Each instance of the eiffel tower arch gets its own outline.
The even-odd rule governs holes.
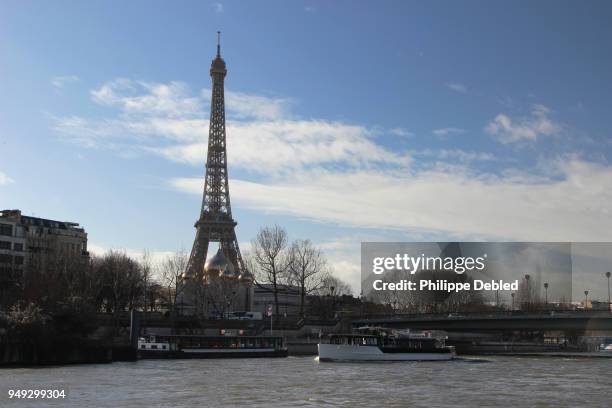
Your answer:
[[[218,32],[216,57],[211,63],[210,74],[212,81],[212,92],[207,155],[202,203],[199,217],[195,224],[196,234],[189,260],[185,271],[182,276],[181,294],[177,294],[182,310],[186,313],[198,312],[208,314],[214,310],[226,312],[226,307],[235,310],[250,311],[252,302],[252,285],[253,277],[242,258],[235,231],[237,223],[232,216],[228,179],[227,162],[224,82],[227,71],[225,61],[221,58],[220,45],[220,32]],[[211,241],[220,244],[217,253],[206,262]],[[228,294],[213,293],[220,290],[232,291]]]

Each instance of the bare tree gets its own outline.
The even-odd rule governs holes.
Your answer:
[[[320,250],[312,245],[311,240],[297,240],[292,245],[289,251],[289,281],[300,289],[300,306],[299,311],[300,317],[304,317],[305,299],[307,295],[323,287],[325,277],[326,260]]]
[[[152,272],[151,257],[149,251],[145,249],[143,252],[142,257],[140,261],[140,265],[143,281],[143,310],[146,314],[147,308],[147,301],[148,291],[151,284],[152,276],[151,278]]]
[[[520,284],[517,293],[517,300],[518,300],[520,309],[527,311],[531,311],[537,309],[539,304],[539,298],[537,295],[536,287],[529,274],[526,274]]]
[[[182,250],[179,250],[161,262],[159,266],[158,275],[161,283],[167,290],[168,303],[174,313],[176,307],[177,297],[182,287],[181,275],[186,269],[189,257],[186,252]]]
[[[260,230],[254,240],[252,240],[250,256],[251,256],[250,264],[253,268],[256,283],[260,285],[263,284],[271,284],[274,298],[275,312],[278,317],[279,313],[279,305],[278,298],[279,286],[283,284],[287,279],[289,262],[287,252],[288,240],[286,230],[276,225],[272,227],[265,227]]]
[[[336,277],[332,273],[328,273],[323,279],[322,286],[317,292],[322,296],[327,295],[337,296],[348,295],[352,295],[352,290],[351,286],[347,283]]]

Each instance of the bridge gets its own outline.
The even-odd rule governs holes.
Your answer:
[[[612,314],[605,312],[561,312],[532,314],[512,313],[480,314],[415,315],[374,316],[363,318],[354,319],[351,323],[354,328],[367,325],[381,326],[399,329],[440,330],[451,332],[472,332],[476,333],[522,331],[558,331],[575,332],[598,331],[612,331]]]

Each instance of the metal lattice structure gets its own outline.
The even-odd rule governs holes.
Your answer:
[[[186,271],[183,276],[184,280],[201,276],[202,271],[207,255],[210,242],[219,242],[220,248],[233,265],[241,279],[248,283],[252,277],[242,258],[236,237],[235,228],[237,224],[232,217],[228,180],[225,117],[224,80],[227,73],[226,65],[220,54],[220,41],[218,32],[217,54],[211,65],[210,74],[212,81],[212,92],[207,159],[205,173],[205,182],[200,216],[195,225],[196,235]]]

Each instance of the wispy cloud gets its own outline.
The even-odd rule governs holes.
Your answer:
[[[120,108],[124,114],[133,115],[159,116],[173,118],[183,118],[201,114],[202,100],[197,97],[189,96],[189,89],[183,82],[174,81],[167,84],[132,80],[121,78],[106,83],[91,92],[92,98],[98,104]]]
[[[52,78],[51,83],[54,87],[58,89],[62,89],[65,85],[72,83],[74,83],[80,81],[79,77],[75,75],[67,75],[65,76],[57,76]]]
[[[220,14],[224,12],[224,7],[222,3],[218,2],[217,2],[213,4],[213,8],[214,7],[216,13]]]
[[[465,129],[450,127],[446,127],[448,128],[441,128],[432,130],[432,133],[437,136],[445,136],[453,134],[460,134],[465,133]]]
[[[228,91],[228,154],[231,165],[247,170],[240,178],[230,180],[236,205],[269,213],[286,214],[315,221],[355,227],[417,232],[432,231],[441,237],[540,240],[612,240],[612,221],[609,216],[609,204],[612,200],[612,167],[571,156],[547,162],[536,172],[516,168],[492,173],[472,167],[472,163],[495,160],[490,153],[451,149],[410,151],[393,149],[376,142],[380,130],[344,122],[298,118],[291,115],[292,100],[286,99]],[[128,80],[114,80],[92,91],[92,101],[112,109],[110,116],[104,119],[77,117],[56,118],[56,129],[65,137],[91,147],[114,148],[122,152],[138,151],[144,154],[154,154],[176,162],[197,166],[199,175],[205,158],[208,126],[205,91],[193,94],[185,84],[178,82],[162,84]],[[532,126],[541,134],[549,133],[554,126],[546,123],[550,110],[538,104],[529,116],[488,130],[499,136],[505,133],[525,133],[516,127]],[[174,178],[168,181],[176,189],[201,195],[202,181],[200,176],[192,178]],[[440,136],[465,132],[458,128],[443,128],[432,131]],[[398,128],[387,130],[390,135],[406,135],[408,130]]]
[[[511,118],[507,115],[502,113],[498,114],[494,119],[485,126],[485,132],[497,138],[500,142],[505,144],[529,141],[535,141],[542,136],[548,136],[561,132],[562,126],[550,119],[550,109],[543,105],[535,104],[532,108],[530,116],[515,118]]]
[[[281,180],[276,179],[272,182],[231,179],[232,193],[241,206],[262,211],[283,214],[351,227],[372,228],[409,231],[425,230],[439,233],[440,237],[464,239],[570,240],[612,240],[612,221],[609,216],[609,203],[612,199],[612,167],[569,158],[549,164],[557,171],[554,177],[533,176],[525,172],[506,177],[489,174],[479,174],[457,167],[450,169],[440,168],[424,171],[385,172],[379,169],[340,171],[314,169],[292,174]],[[177,178],[170,182],[176,189],[200,195],[203,183],[199,178]]]
[[[468,151],[460,149],[425,149],[423,150],[411,152],[414,157],[424,157],[441,161],[456,161],[466,163],[477,161],[491,161],[497,159],[493,154],[485,152]]]
[[[452,82],[447,84],[447,87],[453,91],[460,93],[467,93],[468,89],[467,88],[464,84],[457,82]]]
[[[295,119],[289,112],[293,100],[227,91],[228,147],[233,166],[241,167],[254,172],[280,172],[291,169],[330,164],[356,167],[369,163],[401,166],[409,164],[410,159],[407,154],[389,150],[373,142],[374,131],[361,126],[332,121]],[[206,156],[206,140],[209,122],[200,118],[207,116],[202,107],[208,103],[210,91],[205,89],[197,96],[192,96],[185,84],[178,82],[165,84],[119,79],[109,82],[91,92],[92,100],[98,104],[115,108],[120,112],[114,117],[102,120],[93,120],[81,117],[54,118],[56,130],[65,137],[86,147],[98,147],[115,148],[124,152],[130,149],[157,154],[170,160],[200,166]]]
[[[279,120],[289,117],[290,108],[293,102],[290,98],[279,98],[248,94],[239,92],[228,91],[225,93],[226,99],[227,107],[230,118],[241,119]],[[210,94],[209,90],[204,90],[203,95],[207,98]]]
[[[3,185],[7,185],[15,182],[14,181],[14,180],[1,171],[0,172],[0,186]]]
[[[390,129],[389,132],[394,135],[407,138],[415,136],[414,135],[414,133],[404,128],[398,127],[397,127]]]

